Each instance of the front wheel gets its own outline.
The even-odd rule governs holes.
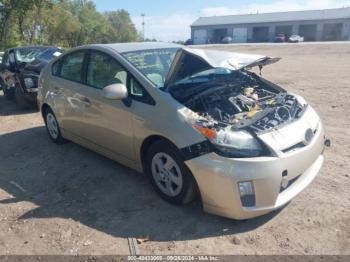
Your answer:
[[[11,100],[15,98],[15,95],[14,88],[11,88],[7,89],[7,86],[4,85],[3,87],[3,91],[4,95],[7,100]]]
[[[197,186],[194,178],[182,159],[181,159],[179,150],[169,143],[165,141],[158,141],[148,150],[145,165],[145,169],[151,180],[153,186],[157,193],[164,199],[172,204],[181,205],[189,203],[195,198],[197,191]]]
[[[17,83],[15,87],[15,95],[16,101],[19,106],[24,109],[30,109],[35,107],[27,102],[29,101],[26,100],[24,91],[19,83]]]
[[[57,144],[63,144],[64,142],[64,140],[61,134],[61,132],[56,117],[53,112],[50,108],[47,108],[44,113],[44,118],[47,131],[48,134],[52,141]]]

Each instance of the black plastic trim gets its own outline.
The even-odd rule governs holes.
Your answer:
[[[181,149],[180,150],[181,153],[184,160],[185,161],[213,152],[214,152],[214,148],[212,144],[207,140],[188,146]]]

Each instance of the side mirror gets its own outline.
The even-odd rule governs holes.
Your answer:
[[[104,97],[108,99],[115,100],[120,100],[124,99],[128,97],[128,92],[126,86],[123,84],[114,84],[106,86],[102,91]]]

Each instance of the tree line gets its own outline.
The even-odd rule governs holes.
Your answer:
[[[102,13],[97,11],[94,3],[90,0],[0,0],[0,50],[15,46],[32,45],[53,45],[67,48],[92,43],[104,43],[121,42],[140,41],[141,37],[131,20],[129,13],[124,9]]]

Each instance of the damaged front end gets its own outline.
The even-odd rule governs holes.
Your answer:
[[[259,136],[294,121],[302,116],[307,107],[306,103],[299,98],[245,69],[254,66],[262,66],[280,60],[262,56],[239,55],[226,52],[214,51],[183,50],[177,54],[166,83],[167,91],[179,102],[196,113],[196,118],[190,120],[192,126],[209,140],[218,154],[229,157],[253,157],[271,155],[267,145],[259,140]],[[217,56],[227,57],[222,60]]]

